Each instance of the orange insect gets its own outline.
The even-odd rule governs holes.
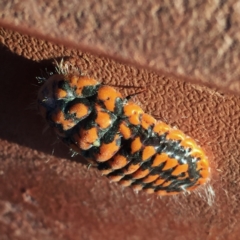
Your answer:
[[[100,83],[91,77],[84,76],[77,72],[71,73],[61,70],[63,68],[57,67],[58,73],[49,77],[40,89],[38,95],[38,108],[41,114],[55,131],[58,137],[75,152],[80,154],[92,163],[95,163],[100,171],[112,181],[117,182],[124,186],[130,186],[137,191],[142,190],[148,193],[155,193],[159,195],[169,195],[192,190],[208,181],[210,172],[208,160],[201,147],[199,147],[193,139],[187,136],[179,130],[174,129],[165,123],[157,121],[151,116],[145,113],[139,106],[125,98],[114,88]]]

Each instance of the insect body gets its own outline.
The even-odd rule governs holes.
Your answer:
[[[120,93],[112,87],[101,84],[94,79],[78,74],[66,74],[54,74],[46,81],[40,89],[38,95],[38,107],[41,114],[55,131],[58,137],[75,152],[80,154],[92,163],[95,163],[100,171],[112,181],[117,182],[124,186],[130,186],[136,190],[143,190],[149,193],[156,193],[159,195],[169,195],[195,189],[196,187],[205,183],[209,177],[209,163],[203,151],[196,143],[193,139],[187,136],[179,130],[173,128],[162,122],[157,121],[151,116],[145,113],[139,106],[123,97]]]

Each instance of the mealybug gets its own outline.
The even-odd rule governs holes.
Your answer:
[[[112,181],[120,183],[123,186],[130,186],[136,191],[143,190],[149,193],[155,193],[159,195],[169,195],[192,190],[208,181],[210,171],[208,160],[201,147],[199,147],[193,139],[187,136],[179,130],[175,129],[145,113],[140,107],[126,98],[122,97],[121,93],[112,87],[102,84],[90,77],[82,75],[79,71],[68,71],[61,62],[56,68],[58,73],[53,75],[48,78],[40,89],[38,95],[38,108],[41,114],[55,131],[58,137],[75,152],[85,157],[88,161],[95,164],[102,174],[108,177]]]

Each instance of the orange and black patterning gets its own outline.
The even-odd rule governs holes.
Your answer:
[[[100,171],[112,181],[120,183],[123,186],[130,186],[136,191],[141,190],[151,193],[155,193],[159,195],[169,195],[195,189],[196,187],[205,183],[209,177],[209,163],[203,151],[192,138],[162,122],[157,121],[151,116],[145,113],[139,106],[125,98],[116,90],[112,87],[101,84],[94,79],[80,74],[71,74],[62,72],[62,74],[55,74],[49,77],[40,89],[38,95],[38,108],[41,114],[55,131],[58,137],[75,152],[80,154],[92,163],[95,163]]]

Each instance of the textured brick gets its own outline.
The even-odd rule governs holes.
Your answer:
[[[240,73],[239,62],[240,50],[239,18],[240,4],[237,0],[225,1],[201,1],[197,0],[187,1],[147,0],[133,1],[121,0],[111,1],[107,0],[97,1],[92,0],[79,2],[78,0],[64,1],[54,0],[50,2],[46,0],[37,1],[23,0],[1,0],[0,5],[0,25],[7,26],[14,29],[60,43],[86,51],[117,59],[125,63],[130,63],[157,71],[157,72],[179,77],[184,80],[200,83],[220,89],[226,92],[240,93]]]

